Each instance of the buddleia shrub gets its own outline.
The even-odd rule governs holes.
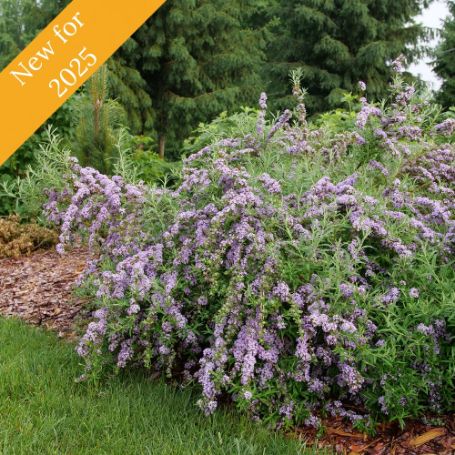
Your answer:
[[[454,131],[451,122],[436,123],[440,112],[401,80],[399,60],[389,102],[376,106],[363,98],[364,84],[360,82],[357,113],[346,131],[307,122],[302,90],[294,83],[298,107],[271,121],[267,117],[267,95],[261,95],[256,125],[243,135],[220,138],[184,160],[180,184],[173,190],[134,185],[119,177],[108,177],[73,161],[71,177],[64,191],[52,191],[46,209],[49,219],[61,226],[59,250],[70,244],[75,233],[86,232],[96,258],[88,265],[84,280],[96,294],[98,308],[76,350],[86,361],[86,375],[98,374],[104,368],[120,369],[141,366],[193,385],[200,391],[199,407],[209,415],[226,399],[251,416],[277,426],[295,424],[320,425],[320,419],[328,415],[345,417],[364,427],[383,420],[404,422],[404,418],[449,411],[453,403],[454,335],[454,147],[444,139]]]
[[[70,175],[70,150],[63,146],[61,137],[49,126],[43,134],[43,139],[36,151],[36,155],[33,166],[29,166],[24,171],[24,175],[20,178],[0,184],[0,198],[4,201],[8,201],[9,209],[9,213],[14,213],[19,215],[25,221],[29,220],[40,219],[42,214],[43,205],[47,200],[46,189],[51,188],[57,191],[63,190],[66,186],[67,180],[66,176]]]

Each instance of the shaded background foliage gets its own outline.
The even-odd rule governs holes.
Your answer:
[[[435,65],[434,70],[443,81],[442,87],[437,96],[437,101],[447,108],[455,105],[455,1],[449,1],[448,4],[451,15],[446,19],[442,33],[442,39],[440,44],[437,48],[435,54]]]
[[[271,78],[269,94],[280,99],[280,105],[288,105],[290,98],[286,83],[290,70],[300,66],[303,70],[302,85],[308,89],[307,107],[312,112],[320,112],[340,105],[341,93],[344,90],[352,91],[359,80],[367,81],[368,95],[377,100],[385,95],[388,81],[391,77],[389,63],[400,54],[404,54],[410,62],[421,53],[423,49],[419,40],[425,41],[429,36],[429,31],[412,20],[431,2],[427,1],[405,0],[398,1],[388,0],[275,0],[269,13],[270,19],[277,18],[272,33],[275,39],[268,44],[268,57]]]

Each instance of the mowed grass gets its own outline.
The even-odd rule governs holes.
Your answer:
[[[30,327],[19,321],[0,319],[0,454],[72,454],[135,454],[204,454],[305,454],[322,453],[312,449],[305,449],[302,443],[285,437],[281,434],[272,432],[233,413],[221,412],[210,418],[204,417],[195,406],[196,398],[190,392],[177,389],[157,381],[153,381],[138,373],[125,374],[95,386],[74,382],[82,371],[73,345],[58,339],[52,334]]]

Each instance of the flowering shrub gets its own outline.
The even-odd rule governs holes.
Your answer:
[[[448,121],[437,125],[437,112],[396,75],[389,103],[379,107],[360,97],[360,111],[345,132],[308,124],[301,90],[294,88],[300,103],[294,112],[286,111],[270,125],[266,120],[267,98],[262,94],[257,125],[242,137],[224,137],[185,159],[180,183],[175,191],[130,184],[120,177],[110,178],[74,162],[66,190],[50,191],[46,211],[50,220],[61,225],[60,252],[76,233],[86,232],[96,258],[88,266],[84,281],[95,290],[99,308],[76,349],[87,361],[87,374],[97,373],[102,366],[114,363],[119,369],[138,364],[180,378],[185,383],[198,383],[201,390],[200,407],[209,415],[226,396],[251,415],[280,425],[298,423],[318,426],[321,415],[345,416],[361,426],[379,420],[398,420],[428,412],[446,412],[453,402],[454,267],[455,232],[454,228],[455,150],[449,142],[454,126]]]

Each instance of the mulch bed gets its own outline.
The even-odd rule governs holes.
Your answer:
[[[55,331],[62,337],[75,337],[74,324],[78,317],[83,318],[86,314],[85,306],[88,300],[73,295],[76,280],[83,270],[88,256],[87,250],[78,247],[62,257],[54,251],[38,252],[15,259],[0,259],[0,315],[18,317],[32,324],[45,327]],[[449,455],[455,453],[455,420],[454,415],[439,417],[438,425],[426,425],[419,421],[409,421],[403,431],[395,424],[382,425],[373,438],[354,430],[337,418],[324,422],[326,430],[323,437],[318,438],[314,429],[308,428],[298,428],[288,435],[307,441],[308,445],[315,443],[321,448],[333,449],[340,454],[356,455],[360,454],[369,455]]]
[[[455,453],[455,417],[454,414],[438,418],[438,425],[427,425],[419,421],[408,421],[404,429],[400,429],[399,424],[386,424],[379,427],[375,436],[370,437],[353,429],[339,418],[331,419],[324,422],[325,433],[321,438],[317,438],[316,431],[310,428],[299,428],[289,435],[307,441],[308,445],[317,444],[320,449],[325,448],[335,450],[337,454],[358,455],[450,455]]]
[[[52,250],[37,252],[29,256],[22,256],[18,258],[12,258],[0,259],[0,314],[4,316],[11,316],[18,317],[34,325],[42,326],[56,331],[60,336],[70,337],[74,336],[73,325],[75,319],[83,309],[86,300],[73,296],[73,290],[77,279],[84,269],[88,254],[86,250],[79,248],[61,256]]]

